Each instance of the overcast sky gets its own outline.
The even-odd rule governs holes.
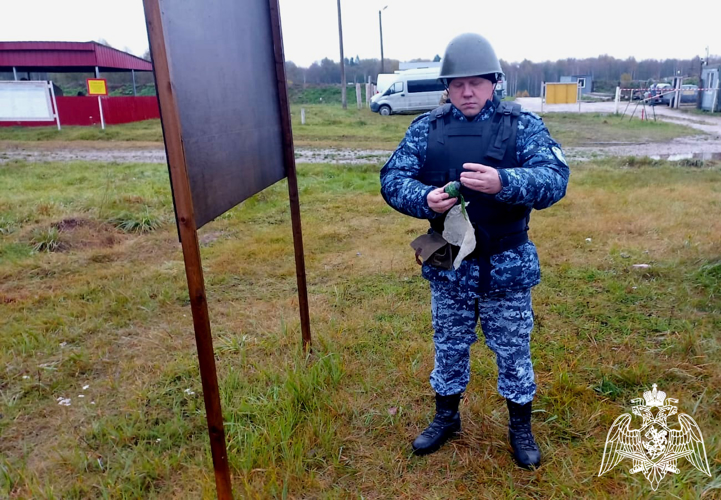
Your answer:
[[[380,58],[378,10],[387,5],[382,15],[385,57],[402,60],[441,55],[448,41],[459,33],[473,31],[486,36],[494,46],[499,57],[511,62],[527,59],[535,61],[591,57],[606,54],[619,58],[633,56],[638,59],[691,58],[697,55],[705,56],[705,46],[710,46],[711,54],[721,54],[721,29],[717,24],[721,14],[721,2],[717,0],[698,0],[686,3],[663,0],[630,1],[608,0],[601,2],[562,0],[517,0],[488,2],[481,0],[341,0],[342,5],[345,57]],[[30,40],[85,41],[103,38],[116,47],[140,55],[148,48],[142,0],[116,0],[112,2],[80,0],[0,0],[3,21],[0,40]],[[280,0],[286,58],[304,67],[323,58],[339,59],[337,14],[336,0]]]

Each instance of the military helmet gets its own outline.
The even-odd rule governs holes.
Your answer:
[[[439,79],[447,85],[450,79],[477,76],[492,77],[494,84],[503,74],[502,68],[493,48],[486,38],[474,33],[464,33],[451,40],[445,51],[441,66]]]

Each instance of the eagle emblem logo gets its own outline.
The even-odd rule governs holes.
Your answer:
[[[644,472],[654,491],[667,473],[680,473],[676,462],[684,457],[697,469],[710,477],[711,475],[702,434],[700,428],[692,417],[684,413],[678,414],[678,422],[681,429],[671,429],[666,421],[669,417],[678,413],[677,399],[666,398],[666,393],[657,389],[657,384],[653,384],[652,390],[644,392],[643,399],[637,397],[631,401],[633,414],[643,419],[642,426],[638,429],[631,429],[632,414],[624,413],[616,419],[610,429],[606,440],[599,477],[612,469],[624,458],[632,459],[633,463],[630,473]]]

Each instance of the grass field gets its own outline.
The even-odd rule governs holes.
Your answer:
[[[513,466],[505,437],[506,407],[496,392],[495,362],[482,341],[473,348],[472,379],[461,408],[464,434],[434,455],[422,459],[410,455],[410,442],[432,417],[432,392],[427,380],[433,363],[428,290],[407,244],[426,224],[393,212],[379,196],[378,166],[299,165],[299,177],[314,346],[311,360],[301,355],[294,264],[286,184],[282,182],[243,203],[200,231],[233,483],[237,498],[650,498],[653,492],[641,474],[630,475],[628,459],[603,478],[597,478],[605,436],[613,420],[655,382],[701,425],[714,479],[703,476],[685,461],[661,483],[662,496],[687,499],[721,497],[721,343],[721,165],[690,168],[659,162],[615,159],[574,166],[567,197],[553,208],[533,214],[532,233],[543,265],[543,282],[533,291],[536,320],[532,346],[539,388],[533,421],[545,464],[536,472],[526,472]],[[182,257],[175,231],[165,165],[11,162],[0,165],[0,385],[0,498],[213,498],[214,485]]]
[[[326,105],[307,105],[306,110],[307,125],[300,125],[300,106],[292,106],[292,120],[295,146],[304,147],[329,148],[380,149],[393,150],[401,140],[414,115],[397,115],[383,117],[368,110],[349,109],[345,111],[338,106]],[[622,120],[618,117],[597,114],[551,113],[543,117],[553,136],[565,147],[579,146],[607,142],[665,142],[677,137],[704,134],[699,131],[685,126],[658,121]],[[132,141],[151,142],[162,142],[162,134],[159,119],[129,124],[109,126],[104,131],[98,127],[65,127],[60,131],[53,127],[18,127],[0,128],[0,141],[114,141],[121,147]]]

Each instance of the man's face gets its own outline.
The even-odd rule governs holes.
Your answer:
[[[491,81],[481,77],[464,77],[452,79],[449,84],[449,97],[451,102],[468,118],[473,118],[481,111],[487,100],[491,100],[493,93],[494,85]]]

